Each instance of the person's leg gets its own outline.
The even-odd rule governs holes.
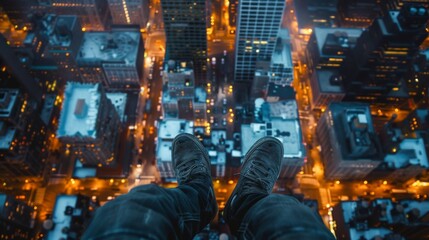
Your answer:
[[[271,195],[272,189],[279,175],[281,162],[283,158],[283,146],[281,142],[275,138],[270,137],[266,137],[257,141],[248,152],[245,156],[240,174],[240,178],[232,194],[225,207],[224,214],[225,220],[229,223],[231,232],[240,239],[334,239],[332,235],[323,224],[319,216],[312,213],[309,208],[301,204],[295,199],[289,196],[283,195]],[[316,235],[311,235],[315,231]]]
[[[313,239],[328,240],[335,239],[331,232],[327,229],[318,213],[313,212],[310,208],[299,202],[296,198],[286,195],[270,194],[251,206],[246,213],[239,226],[236,232],[236,236],[240,239],[307,239],[311,240]]]
[[[206,151],[196,138],[189,134],[180,134],[174,139],[172,149],[173,163],[179,186],[173,189],[166,189],[152,184],[136,187],[127,194],[120,196],[99,209],[82,239],[154,239],[190,239],[213,219],[217,211],[217,206],[214,194],[210,172],[210,163]]]

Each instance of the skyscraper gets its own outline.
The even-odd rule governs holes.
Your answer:
[[[137,24],[141,27],[145,27],[148,21],[149,15],[149,0],[108,0],[109,7],[112,17],[112,24]]]
[[[51,0],[50,5],[46,10],[55,14],[62,15],[75,15],[79,16],[83,28],[87,30],[103,30],[109,27],[111,23],[111,17],[110,10],[108,4],[106,0]]]
[[[59,121],[57,136],[66,148],[65,153],[70,155],[79,160],[84,164],[92,165],[93,166],[99,164],[108,165],[116,159],[116,155],[118,143],[118,137],[120,133],[120,121],[119,116],[110,100],[108,100],[100,84],[85,84],[73,82],[69,82],[66,86],[65,93],[61,115]]]
[[[372,105],[375,101],[380,108],[402,107],[406,108],[405,102],[399,99],[408,99],[408,94],[404,77],[410,70],[413,63],[418,55],[419,46],[427,36],[425,26],[429,16],[427,9],[420,5],[406,5],[399,11],[388,11],[383,18],[376,19],[368,29],[364,31],[358,40],[354,49],[346,58],[341,71],[344,81],[343,81],[346,92],[346,100],[357,100],[371,102]]]
[[[236,51],[235,58],[235,72],[234,81],[239,82],[251,83],[254,77],[256,62],[259,60],[270,60],[276,45],[279,30],[285,5],[285,0],[274,0],[270,1],[262,0],[242,0],[239,4],[239,8],[237,26],[237,31],[235,47]]]
[[[183,0],[161,0],[166,37],[166,52],[165,59],[166,61],[171,60],[182,62],[188,62],[192,60],[196,85],[198,86],[204,83],[206,79],[207,38],[206,33],[206,0],[195,0],[191,1]]]

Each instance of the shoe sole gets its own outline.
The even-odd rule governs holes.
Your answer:
[[[211,171],[210,166],[210,162],[209,157],[207,151],[197,138],[193,135],[188,133],[181,133],[175,137],[172,143],[172,154],[176,151],[173,150],[175,150],[176,142],[180,140],[182,137],[187,139],[192,140],[193,143],[195,143],[204,156],[204,160],[206,161],[209,171]],[[174,157],[172,155],[173,168],[174,170],[176,167],[176,161],[174,161]]]
[[[276,143],[281,145],[281,155],[283,158],[284,152],[284,150],[281,142],[277,139],[273,137],[263,137],[254,143],[252,147],[249,149],[244,158],[244,160],[241,168],[240,171],[245,168],[246,164],[250,163],[249,162],[250,157],[257,148],[258,148],[264,143],[271,141],[276,142]],[[232,201],[232,198],[241,187],[240,180],[242,176],[240,174],[240,177],[236,186],[230,196],[225,206],[224,211],[224,216],[228,215],[226,209],[228,209]],[[276,178],[277,179],[278,179],[280,172],[280,170]],[[280,159],[280,165],[282,160],[283,159]]]

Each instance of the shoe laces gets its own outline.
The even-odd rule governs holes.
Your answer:
[[[258,187],[266,192],[270,192],[273,184],[276,180],[276,176],[274,176],[274,172],[272,168],[268,167],[263,158],[268,158],[268,153],[263,150],[255,156],[254,156],[250,166],[248,172],[242,176],[247,179],[243,187],[243,192],[255,191],[255,186]]]
[[[176,172],[176,176],[179,182],[185,182],[186,180],[190,180],[192,179],[188,176],[195,175],[203,175],[207,174],[207,166],[201,161],[203,160],[198,160],[198,159],[196,155],[195,157],[194,155],[193,160],[186,161],[182,161],[182,163],[177,165],[176,167],[177,171]],[[198,157],[202,157],[203,156],[198,156]]]

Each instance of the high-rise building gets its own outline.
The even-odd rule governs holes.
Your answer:
[[[330,104],[328,108],[321,117],[317,125],[316,133],[321,145],[322,161],[324,163],[326,179],[333,180],[344,180],[363,179],[381,163],[382,157],[382,150],[375,132],[373,125],[369,107],[367,104],[359,103],[334,103]]]
[[[268,85],[271,83],[282,86],[290,86],[293,81],[293,64],[292,60],[290,38],[289,33],[287,29],[279,29],[279,36],[274,50],[271,57],[268,61],[257,61],[256,65],[255,70],[254,78],[252,83],[250,96],[252,100],[261,97],[266,97],[268,91]]]
[[[2,239],[33,239],[34,230],[35,222],[35,217],[37,213],[34,208],[18,200],[16,200],[14,196],[7,195],[0,192],[0,235]]]
[[[255,70],[257,61],[270,61],[276,45],[279,31],[285,6],[285,1],[281,0],[266,1],[264,0],[242,0],[239,4],[235,49],[235,56],[234,81],[244,83],[251,84],[254,78]]]
[[[347,54],[355,47],[357,40],[362,33],[362,29],[346,28],[325,28],[315,27],[310,36],[307,46],[306,57],[307,57],[308,69],[310,76],[310,84],[311,88],[309,89],[310,97],[309,101],[313,109],[325,109],[331,102],[340,101],[344,98],[345,94],[343,87],[342,78],[339,72],[339,70]]]
[[[0,34],[0,86],[5,87],[20,88],[24,92],[30,96],[32,100],[40,104],[42,100],[42,90],[26,69],[22,65],[20,61],[7,43],[6,39]]]
[[[112,24],[138,24],[141,28],[145,28],[149,18],[149,0],[108,0],[110,10],[112,17]]]
[[[162,100],[165,118],[176,118],[180,119],[193,120],[194,115],[193,108],[193,103],[195,92],[195,81],[193,71],[193,69],[187,66],[185,63],[182,65],[172,60],[169,60],[162,75],[163,75],[163,86]]]
[[[132,27],[126,27],[122,28],[114,28],[108,32],[85,32],[82,43],[76,59],[83,82],[92,83],[102,83],[106,89],[122,90],[126,91],[140,89],[140,83],[143,73],[143,64],[144,54],[143,43],[139,29]]]
[[[47,11],[54,14],[63,15],[77,15],[80,19],[80,21],[84,30],[98,31],[102,31],[110,27],[111,23],[111,16],[107,0],[51,0],[48,8],[47,6]]]
[[[381,15],[380,0],[338,0],[338,6],[337,4],[338,12],[338,24],[342,27],[354,27],[365,28],[369,26],[375,18]]]
[[[428,35],[425,28],[429,15],[427,9],[420,5],[406,5],[399,11],[390,11],[382,18],[377,18],[368,29],[364,31],[358,40],[354,49],[345,59],[341,72],[346,93],[346,100],[352,101],[356,100],[365,101],[384,109],[392,109],[392,107],[403,108],[410,108],[409,104],[407,100],[409,96],[404,76],[410,71],[412,65],[419,53],[419,46]]]
[[[293,1],[296,18],[298,29],[299,34],[307,35],[311,34],[313,27],[332,27],[336,26],[337,22],[337,6],[338,0],[327,0],[323,1],[315,0],[300,0],[298,1]]]
[[[206,14],[206,0],[196,0],[192,1],[178,0],[161,0],[166,37],[166,50],[165,61],[172,60],[183,62],[193,62],[193,67],[196,86],[200,86],[205,83],[207,76],[207,68],[206,64],[207,52]]]
[[[80,76],[76,62],[76,58],[83,39],[83,34],[78,16],[64,15],[59,16],[51,14],[46,14],[36,23],[32,31],[28,33],[24,44],[36,50],[41,49],[28,58],[34,59],[22,61],[31,63],[29,68],[32,74],[43,88],[45,92],[58,92],[58,90],[63,88],[67,80],[79,80]]]
[[[62,110],[56,135],[64,146],[66,155],[71,155],[75,159],[79,159],[83,164],[95,166],[99,164],[104,165],[108,165],[115,161],[117,156],[117,149],[121,127],[119,116],[115,108],[104,92],[103,87],[99,84],[85,84],[73,82],[69,82],[66,86],[65,90]]]

